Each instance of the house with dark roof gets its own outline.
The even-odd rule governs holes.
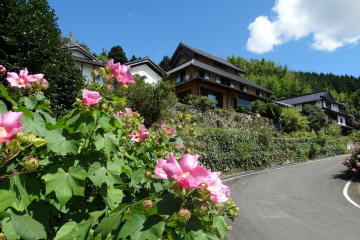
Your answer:
[[[145,82],[150,83],[154,83],[158,81],[162,80],[163,77],[166,76],[166,72],[155,63],[146,55],[146,57],[140,60],[138,60],[124,64],[131,67],[129,71],[129,73],[133,75],[138,74],[142,76],[145,76]]]
[[[343,103],[336,101],[328,89],[325,90],[319,91],[307,94],[297,96],[283,99],[276,100],[277,103],[290,105],[296,108],[297,110],[302,111],[303,107],[307,104],[316,105],[320,107],[325,113],[327,117],[329,122],[333,121],[340,125],[343,129],[353,129],[346,125],[347,121],[351,118],[353,118],[353,116],[343,113],[341,110],[347,106]]]
[[[184,43],[180,43],[169,61],[170,69],[167,73],[169,81],[175,84],[176,93],[178,98],[182,99],[189,94],[200,96],[205,96],[217,100],[218,104],[215,107],[226,109],[236,108],[237,104],[244,104],[249,106],[251,102],[257,99],[266,102],[268,97],[272,95],[272,92],[238,75],[245,72],[229,62],[188,45]]]
[[[77,44],[73,44],[68,47],[70,51],[72,54],[72,56],[75,61],[76,66],[78,66],[81,71],[82,74],[86,80],[92,80],[91,71],[94,69],[98,71],[99,71],[100,67],[105,67],[106,63],[98,59],[87,51]],[[99,75],[96,80],[100,81],[101,80],[101,76]]]

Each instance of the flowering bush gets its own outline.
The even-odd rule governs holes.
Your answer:
[[[42,93],[49,85],[41,74],[31,76],[25,70],[17,76],[13,73],[7,73],[7,80],[13,85],[11,97],[4,86],[0,85],[1,95],[13,108],[9,112],[6,103],[0,100],[0,139],[2,154],[0,160],[0,216],[1,224],[0,239],[87,239],[226,239],[225,233],[232,228],[225,223],[226,214],[232,220],[237,217],[238,208],[231,199],[229,188],[221,183],[220,172],[212,172],[199,164],[197,155],[193,155],[191,149],[192,143],[184,143],[180,137],[188,134],[194,136],[196,124],[189,125],[191,119],[185,114],[179,114],[178,125],[174,127],[175,120],[171,119],[158,131],[145,130],[144,119],[137,113],[126,107],[126,100],[123,96],[114,94],[109,86],[115,81],[120,89],[127,89],[127,84],[133,81],[131,75],[127,74],[128,68],[110,61],[106,67],[100,70],[105,83],[105,87],[90,87],[78,93],[79,98],[74,104],[75,108],[59,120],[52,118],[48,103]]]
[[[359,142],[356,142],[355,146],[351,148],[352,150],[352,151],[349,156],[346,157],[342,160],[345,160],[341,163],[346,166],[352,172],[356,174],[359,174],[360,170],[360,149]]]

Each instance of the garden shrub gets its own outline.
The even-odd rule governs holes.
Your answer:
[[[334,122],[330,122],[332,123],[329,123],[325,129],[326,134],[332,137],[340,137],[341,135],[341,126],[338,124]]]
[[[302,116],[299,111],[294,108],[284,108],[280,117],[280,120],[283,127],[283,132],[288,133],[307,130],[308,126],[308,122],[306,118],[307,117]]]
[[[142,116],[126,107],[124,95],[112,93],[112,83],[116,81],[120,89],[127,89],[127,84],[133,81],[132,76],[120,70],[128,67],[110,61],[105,69],[100,69],[105,83],[104,87],[91,86],[79,92],[73,109],[64,117],[57,119],[50,114],[48,103],[43,94],[44,79],[40,76],[27,75],[22,71],[20,77],[14,73],[9,73],[7,79],[17,88],[19,95],[10,98],[4,86],[0,84],[1,94],[5,100],[0,102],[0,141],[1,147],[0,170],[0,237],[8,239],[136,239],[142,240],[207,238],[212,239],[226,238],[226,233],[230,228],[225,221],[226,216],[233,220],[237,217],[239,209],[229,197],[230,191],[217,176],[221,173],[208,170],[198,164],[198,155],[192,155],[193,143],[181,140],[186,137],[195,135],[195,126],[190,124],[191,119],[185,113],[179,116],[178,125],[174,126],[174,119],[170,119],[156,131],[147,131]],[[5,101],[12,105],[12,110],[8,110]]]
[[[344,158],[342,164],[348,168],[348,171],[354,174],[358,177],[360,176],[360,149],[359,142],[356,142],[355,146],[353,147],[352,147],[350,155]]]
[[[236,106],[236,112],[242,113],[246,113],[250,112],[250,107],[244,104],[240,104]]]
[[[251,111],[254,113],[262,113],[265,107],[265,103],[264,103],[260,100],[256,99],[258,100],[253,101],[251,104]]]
[[[134,82],[128,85],[128,89],[124,91],[120,91],[121,95],[122,93],[126,99],[127,106],[134,110],[139,112],[144,118],[144,124],[148,126],[160,119],[168,119],[172,106],[177,103],[177,99],[174,90],[174,86],[167,81],[160,81],[154,84],[146,83],[144,79],[140,78]]]
[[[272,102],[265,104],[261,112],[261,116],[268,118],[272,120],[274,124],[277,124],[280,118],[282,112],[282,108],[277,104]]]
[[[219,103],[214,99],[212,99],[208,97],[204,96],[199,96],[188,94],[182,101],[184,104],[191,105],[198,108],[202,111],[206,111],[208,109],[214,109],[214,107]]]
[[[327,121],[326,115],[325,114],[321,107],[314,105],[306,104],[302,110],[301,112],[305,117],[306,115],[308,122],[309,120],[309,125],[310,129],[317,131],[319,131],[322,127],[326,125]]]

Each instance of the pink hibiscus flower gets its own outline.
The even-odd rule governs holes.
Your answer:
[[[187,154],[183,155],[180,161],[180,164],[177,162],[173,154],[174,153],[169,153],[167,162],[163,164],[163,168],[168,177],[168,178],[175,179],[180,183],[186,188],[192,187],[201,188],[203,183],[207,183],[211,180],[209,172],[201,166],[197,166],[199,165],[198,159],[199,155],[193,155]]]
[[[4,75],[6,72],[6,68],[4,66],[0,65],[0,75]]]
[[[157,175],[159,179],[167,179],[167,175],[163,169],[164,162],[165,164],[166,162],[167,161],[161,158],[160,157],[157,161],[157,164],[155,166],[155,171],[154,171],[156,175]]]
[[[223,185],[221,180],[218,176],[222,173],[220,172],[211,172],[210,175],[211,179],[207,186],[207,190],[211,192],[210,200],[214,202],[226,202],[230,196],[230,189],[225,185]],[[209,172],[211,171],[209,170],[208,170]]]
[[[357,162],[356,164],[359,168],[360,166],[360,162]]]
[[[42,88],[40,87],[44,84],[48,84],[48,81],[42,77],[45,75],[41,74],[36,74],[34,75],[36,79],[40,79],[41,81],[41,83],[37,86],[35,87],[40,88]]]
[[[176,131],[172,128],[167,128],[166,131],[168,136],[170,137],[176,133]],[[165,125],[164,123],[161,127],[161,131],[165,126]]]
[[[6,141],[8,143],[12,137],[13,137],[17,134],[16,133],[23,129],[22,123],[18,121],[23,114],[22,112],[16,112],[8,111],[1,115],[0,118],[0,143],[2,143]]]
[[[94,91],[90,91],[86,89],[83,89],[82,91],[82,95],[83,99],[82,102],[86,105],[90,106],[100,102],[100,97],[99,92]]]
[[[7,80],[10,84],[12,87],[25,88],[28,83],[32,83],[37,81],[34,75],[28,75],[28,71],[26,67],[24,70],[20,70],[19,75],[17,73],[13,72],[8,72],[7,75]]]
[[[118,83],[124,84],[128,84],[129,83],[134,82],[132,75],[127,73],[129,71],[130,67],[131,66],[121,65],[119,64],[121,63],[115,63],[117,64],[113,64],[112,69],[112,73],[117,79]]]
[[[130,139],[136,142],[138,142],[141,140],[139,139],[144,140],[147,138],[147,137],[149,133],[150,132],[146,132],[146,130],[145,125],[141,124],[139,131],[139,133],[135,132],[137,131],[135,129],[131,134],[133,137]]]
[[[133,114],[132,110],[129,108],[125,108],[125,111],[124,112],[120,111],[117,112],[117,113],[120,119],[121,117],[122,119],[123,114]]]
[[[358,171],[354,168],[352,168],[351,171],[355,172]]]
[[[106,65],[107,66],[110,68],[112,68],[114,64],[114,60],[112,59],[109,61],[108,62]]]

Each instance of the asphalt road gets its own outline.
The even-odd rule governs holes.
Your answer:
[[[231,225],[233,230],[227,234],[228,239],[271,240],[319,240],[339,240],[343,239],[350,240],[360,240],[360,209],[354,206],[343,197],[343,189],[348,179],[344,174],[345,167],[341,165],[342,157],[334,157],[332,158],[296,165],[286,168],[265,171],[223,182],[231,189],[231,196],[240,209],[239,216],[234,223],[227,218],[227,223]]]

